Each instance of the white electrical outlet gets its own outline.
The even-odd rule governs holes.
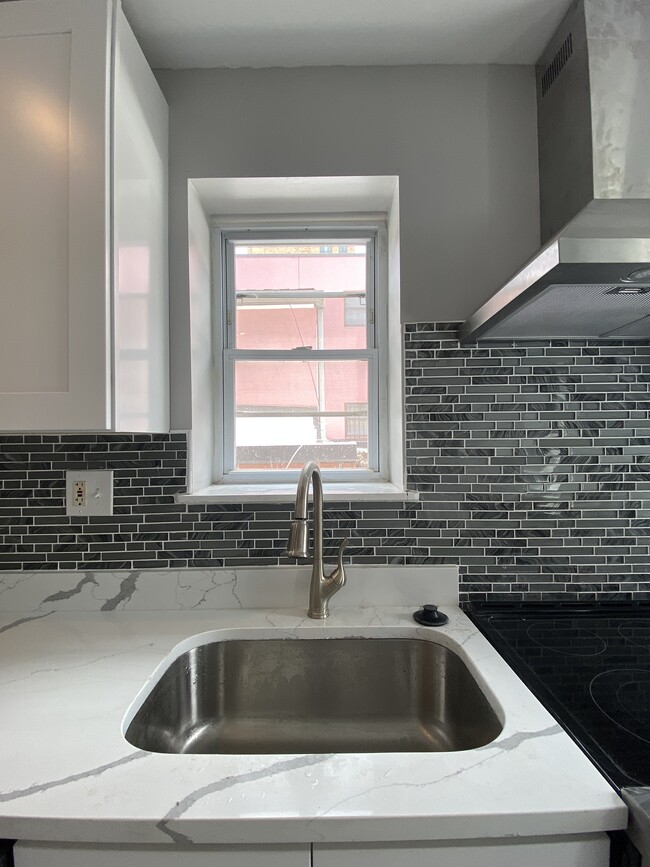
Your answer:
[[[87,484],[85,480],[78,480],[73,482],[73,504],[78,507],[82,507],[86,505],[87,501],[86,494],[86,490]]]
[[[66,514],[71,515],[83,516],[88,515],[113,515],[113,470],[98,471],[68,470],[66,474]]]

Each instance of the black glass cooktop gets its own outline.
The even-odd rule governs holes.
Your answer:
[[[500,605],[479,603],[471,606],[467,613],[531,689],[590,756],[615,787],[650,785],[650,603],[614,604],[586,606],[578,604],[555,607],[544,605]]]

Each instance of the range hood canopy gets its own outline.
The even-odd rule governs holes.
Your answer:
[[[460,328],[460,340],[569,337],[650,337],[650,50],[650,0],[580,0],[574,3],[536,65],[542,250]]]

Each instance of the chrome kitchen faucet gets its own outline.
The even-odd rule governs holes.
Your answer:
[[[328,601],[345,584],[346,578],[343,562],[343,553],[347,544],[347,539],[341,540],[338,550],[338,564],[330,575],[325,575],[323,569],[323,491],[320,469],[315,462],[311,461],[306,463],[301,471],[297,487],[294,518],[291,525],[287,549],[288,556],[298,559],[309,559],[308,500],[310,481],[313,489],[313,564],[310,587],[310,594],[308,614],[310,618],[323,619],[328,616]]]

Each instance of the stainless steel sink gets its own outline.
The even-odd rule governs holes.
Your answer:
[[[126,731],[127,741],[144,750],[164,753],[233,754],[449,751],[473,749],[493,741],[503,729],[493,709],[460,656],[442,645],[420,639],[364,638],[288,639],[219,641],[199,646],[178,657],[167,669],[142,704]]]

